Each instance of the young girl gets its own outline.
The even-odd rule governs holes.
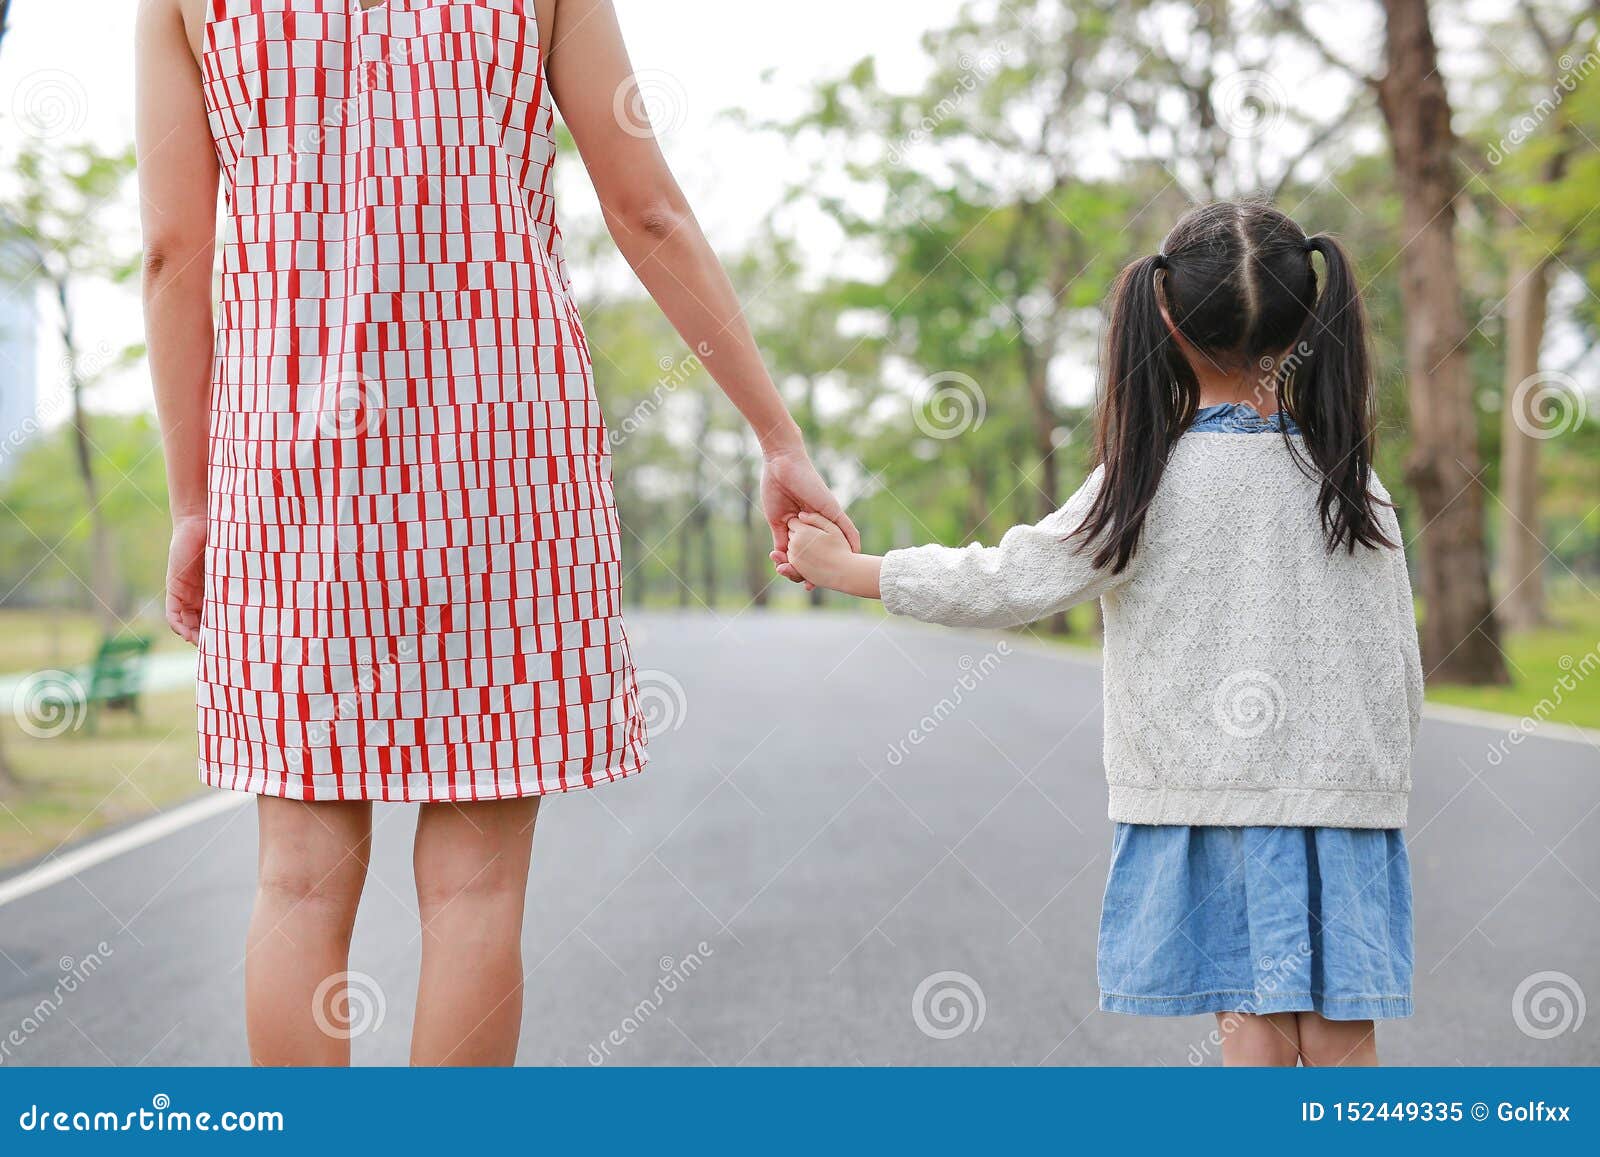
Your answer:
[[[811,513],[796,519],[779,568],[823,587],[883,601],[889,611],[952,626],[1022,625],[1098,596],[1104,608],[1105,760],[1115,838],[1098,942],[1101,1009],[1143,1015],[1217,1014],[1225,1064],[1376,1064],[1373,1020],[1410,1015],[1412,961],[1409,865],[1402,836],[1423,689],[1412,602],[1397,518],[1372,469],[1371,381],[1364,316],[1348,257],[1332,238],[1307,234],[1266,203],[1212,203],[1191,211],[1173,228],[1161,252],[1129,265],[1115,285],[1097,433],[1098,468],[1064,507],[1036,525],[1011,529],[996,547],[918,547],[878,557],[854,554],[833,524]],[[1323,256],[1321,293],[1313,255]]]

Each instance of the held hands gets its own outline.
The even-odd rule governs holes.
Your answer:
[[[805,510],[790,520],[786,563],[808,583],[863,598],[878,598],[881,558],[857,553],[839,526],[818,514]]]
[[[779,574],[793,582],[806,582],[787,560],[790,521],[804,511],[814,511],[837,525],[853,549],[859,549],[859,534],[843,508],[819,475],[804,450],[769,452],[765,458],[761,491],[763,511],[772,533],[774,549],[771,555]]]
[[[789,520],[788,564],[811,584],[836,590],[845,563],[854,553],[840,529],[832,522],[813,512],[803,512]]]

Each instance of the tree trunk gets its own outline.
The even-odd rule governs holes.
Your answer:
[[[718,578],[716,560],[716,547],[715,524],[708,500],[703,509],[700,536],[702,578],[704,590],[702,597],[706,605],[714,610],[717,606],[718,590]]]
[[[756,519],[756,501],[748,500],[743,503],[743,547],[745,582],[751,606],[766,608],[770,601],[771,570],[768,555],[770,540],[765,520]],[[747,495],[757,495],[760,481],[753,467],[753,456],[746,455],[742,476],[742,490]]]
[[[4,739],[0,736],[0,799],[14,798],[21,791],[21,784],[15,774],[10,762],[9,756],[4,746]]]
[[[804,380],[804,388],[800,410],[797,416],[806,446],[815,446],[820,444],[819,423],[816,412],[816,402],[815,398],[816,386],[815,379],[808,374]],[[819,608],[824,605],[825,591],[819,586],[807,592],[807,599],[811,608]],[[828,478],[819,465],[818,471],[826,484]]]
[[[1038,517],[1043,518],[1054,512],[1060,505],[1059,469],[1054,438],[1059,419],[1048,389],[1049,357],[1035,350],[1024,333],[1019,339],[1031,410],[1034,447],[1040,461],[1040,477],[1038,485]],[[1048,618],[1047,632],[1056,635],[1067,635],[1071,633],[1070,621],[1064,611]]]
[[[678,549],[677,566],[673,572],[677,589],[677,604],[680,610],[690,609],[694,592],[689,584],[694,554],[694,541],[698,526],[697,509],[700,486],[700,473],[697,465],[692,475],[692,489],[689,497],[692,504],[690,510],[683,517],[678,528]]]
[[[624,605],[641,608],[645,606],[646,580],[646,568],[649,562],[649,552],[643,549],[643,540],[632,530],[632,522],[628,516],[632,506],[624,501],[616,505],[619,544],[622,557],[620,568],[622,588],[621,595]],[[627,565],[627,560],[636,550],[638,558],[631,568]]]
[[[1060,318],[1050,319],[1045,339],[1036,343],[1029,332],[1021,300],[1009,306],[1017,327],[1017,351],[1029,398],[1034,446],[1041,465],[1038,488],[1038,518],[1042,518],[1054,512],[1061,503],[1059,469],[1056,457],[1055,432],[1061,420],[1049,392],[1049,369],[1059,344]],[[1054,258],[1045,284],[1055,308],[1060,311],[1077,262],[1071,232],[1054,212],[1055,194],[1064,189],[1064,179],[1058,175],[1054,186],[1043,202],[1031,199],[1022,205],[1008,244],[1008,251],[1017,255],[1024,245],[1042,245]],[[1048,620],[1047,630],[1056,636],[1072,633],[1067,613],[1057,613]]]
[[[967,505],[967,518],[973,534],[997,513],[991,509],[992,493],[992,473],[989,462],[981,458],[968,463]]]
[[[1538,390],[1518,387],[1537,374],[1546,321],[1550,259],[1529,256],[1521,245],[1511,246],[1506,305],[1506,347],[1503,387],[1503,404],[1501,501],[1504,507],[1499,560],[1504,593],[1498,611],[1506,629],[1519,630],[1537,626],[1546,620],[1542,565],[1548,553],[1542,540],[1539,504],[1539,418],[1535,412]]]
[[[1446,682],[1482,684],[1507,682],[1489,585],[1478,446],[1455,242],[1455,144],[1448,98],[1438,64],[1426,0],[1386,0],[1386,72],[1378,84],[1378,97],[1388,133],[1402,205],[1401,291],[1413,445],[1406,472],[1417,499],[1421,518],[1420,575],[1425,607],[1421,635],[1424,666],[1430,677]]]
[[[706,475],[706,451],[712,416],[711,401],[702,394],[697,397],[698,405],[695,441],[695,452],[691,480],[691,506],[684,519],[681,529],[678,572],[680,608],[688,609],[696,599],[690,581],[695,569],[695,543],[699,543],[701,577],[707,588],[699,601],[714,606],[716,594],[710,519],[710,497]]]
[[[72,427],[76,464],[85,495],[90,532],[93,573],[85,582],[94,600],[93,613],[107,635],[114,634],[122,628],[126,613],[126,600],[119,577],[120,569],[111,531],[104,513],[93,466],[93,452],[84,400],[85,385],[81,373],[67,283],[63,278],[53,278],[60,315],[60,335],[63,342],[72,406]]]

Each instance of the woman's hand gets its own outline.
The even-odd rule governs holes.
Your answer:
[[[167,622],[172,631],[191,644],[198,644],[205,584],[204,560],[207,537],[207,525],[204,516],[181,518],[174,523],[167,571],[165,613]]]
[[[859,554],[835,523],[812,512],[804,512],[789,521],[787,564],[810,584],[865,598],[880,598],[879,581],[882,561],[879,557]]]
[[[788,557],[791,520],[803,512],[814,512],[836,526],[851,551],[860,548],[859,533],[839,502],[823,481],[803,449],[770,452],[766,455],[762,481],[762,505],[774,539],[773,557],[779,574],[793,582],[806,581],[791,564]]]

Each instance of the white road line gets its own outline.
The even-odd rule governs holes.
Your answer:
[[[1556,740],[1600,748],[1600,730],[1554,722],[1539,722],[1536,718],[1520,717],[1445,704],[1425,703],[1424,716],[1446,722],[1505,732],[1516,730],[1531,738]]]
[[[104,837],[81,845],[16,876],[0,881],[0,907],[73,877],[85,870],[122,854],[150,844],[184,828],[246,805],[255,797],[247,793],[219,791],[199,799],[153,816]]]

